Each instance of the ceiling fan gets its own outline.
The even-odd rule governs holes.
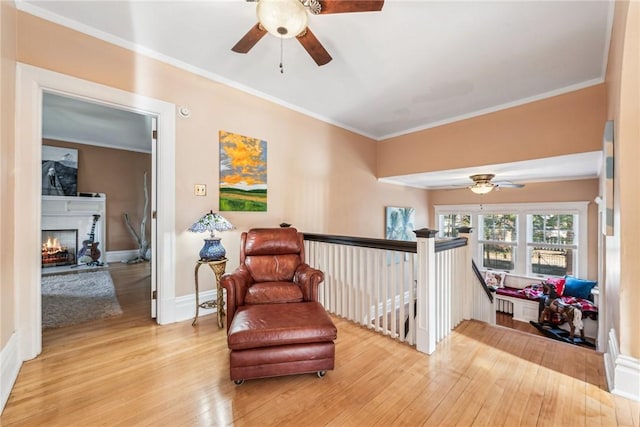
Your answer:
[[[490,192],[495,189],[504,188],[523,188],[525,184],[517,184],[506,181],[496,182],[492,182],[492,179],[496,176],[493,174],[476,174],[469,177],[473,182],[472,185],[467,187],[473,192],[481,195],[486,194]]]
[[[291,38],[295,37],[319,66],[325,65],[333,59],[307,26],[308,13],[316,14],[325,14],[359,12],[381,11],[385,0],[245,0],[249,2],[257,2],[256,12],[258,17],[258,22],[233,46],[231,50],[238,53],[247,53],[267,32],[277,37],[284,38]]]

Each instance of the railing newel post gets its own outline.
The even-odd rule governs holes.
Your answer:
[[[431,354],[435,351],[437,326],[436,323],[436,269],[435,246],[435,237],[438,231],[425,228],[414,231],[417,237],[417,293],[416,297],[417,301],[416,322],[416,349],[422,353]]]
[[[474,302],[473,293],[473,281],[474,279],[471,266],[473,257],[473,250],[472,245],[468,244],[465,253],[464,267],[463,284],[463,319],[469,319],[473,318],[473,306]],[[473,229],[472,227],[458,227],[458,233],[459,237],[466,238],[469,243]]]

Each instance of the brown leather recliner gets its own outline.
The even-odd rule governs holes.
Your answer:
[[[233,273],[224,275],[221,280],[221,284],[227,291],[227,330],[238,308],[245,305],[313,301],[318,301],[318,286],[324,279],[324,274],[319,270],[313,268],[305,263],[303,237],[295,228],[264,228],[250,230],[241,234],[240,257],[240,265]]]
[[[230,377],[238,384],[248,379],[318,371],[319,377],[334,367],[334,341],[337,335],[337,330],[321,304],[317,302],[319,285],[324,279],[324,273],[307,265],[304,260],[303,235],[293,228],[264,228],[250,230],[241,234],[240,265],[233,273],[225,274],[221,279],[221,285],[226,289],[227,317],[227,339],[230,350]]]

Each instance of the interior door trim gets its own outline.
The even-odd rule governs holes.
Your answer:
[[[158,139],[157,164],[162,173],[157,178],[157,226],[158,234],[156,255],[158,296],[157,319],[158,324],[175,323],[175,128],[176,106],[170,103],[21,63],[16,63],[16,111],[15,160],[16,164],[15,187],[15,224],[20,233],[14,242],[14,262],[16,290],[16,329],[18,336],[20,356],[22,361],[34,358],[42,351],[41,308],[41,275],[39,247],[34,242],[40,242],[41,208],[41,177],[34,172],[40,170],[42,137],[42,97],[44,92],[58,93],[115,107],[158,117]]]

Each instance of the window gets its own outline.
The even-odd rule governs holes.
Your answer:
[[[528,232],[528,261],[527,270],[531,273],[545,275],[563,276],[567,274],[572,275],[575,269],[575,262],[577,258],[576,229],[578,222],[578,216],[574,214],[541,214],[527,214]]]
[[[473,257],[480,268],[511,272],[518,275],[544,277],[570,275],[579,276],[587,274],[588,240],[587,236],[588,202],[568,202],[564,203],[538,203],[475,205],[451,205],[434,207],[440,237],[457,237],[457,227],[469,226],[474,228],[470,236],[470,245],[475,248]]]
[[[471,227],[471,214],[449,213],[451,214],[443,214],[439,216],[439,230],[441,231],[440,236],[443,237],[458,237],[458,228],[463,226],[467,227]]]
[[[481,266],[488,269],[505,270],[512,271],[516,269],[516,260],[518,240],[517,224],[518,216],[512,213],[505,214],[495,214],[479,215],[479,220],[480,232],[479,243],[481,246],[482,259]]]

